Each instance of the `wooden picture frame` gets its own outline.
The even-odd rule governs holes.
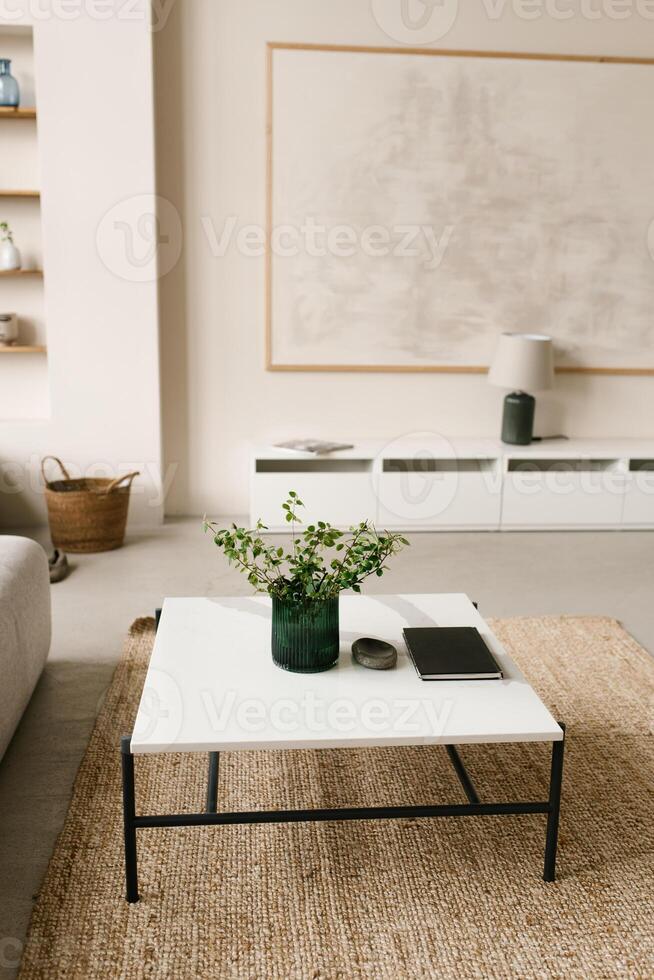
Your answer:
[[[586,55],[564,55],[540,53],[434,49],[374,46],[315,44],[288,42],[269,42],[267,46],[266,91],[266,245],[265,268],[265,366],[268,371],[287,372],[367,372],[485,374],[489,366],[481,364],[443,364],[423,363],[401,364],[375,363],[285,363],[276,361],[274,355],[273,295],[274,272],[271,243],[274,226],[274,136],[273,130],[274,108],[274,56],[277,51],[328,52],[359,54],[408,55],[423,58],[449,58],[500,59],[505,61],[548,62],[654,66],[654,58],[619,57]],[[654,366],[592,366],[563,364],[556,367],[557,373],[573,373],[599,375],[654,376]],[[653,255],[652,276],[654,283],[654,259]]]

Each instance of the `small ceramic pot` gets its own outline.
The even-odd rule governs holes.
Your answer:
[[[0,243],[0,271],[11,271],[21,269],[21,256],[17,247],[12,242],[4,241]]]
[[[0,313],[0,346],[9,346],[16,340],[18,333],[18,323],[16,313]]]

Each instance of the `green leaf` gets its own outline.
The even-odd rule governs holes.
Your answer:
[[[394,533],[378,533],[372,524],[365,521],[352,527],[348,536],[323,520],[311,525],[292,540],[292,554],[284,554],[284,549],[265,542],[256,532],[268,529],[259,519],[254,530],[232,526],[221,530],[205,518],[202,530],[212,530],[214,543],[221,549],[230,565],[235,565],[257,591],[266,591],[283,599],[297,601],[337,596],[340,591],[347,589],[359,592],[361,582],[369,575],[381,576],[386,568],[384,561],[410,543],[406,538]],[[303,506],[295,491],[289,491],[288,500],[281,505],[286,521],[302,523],[295,512],[296,507]],[[343,552],[339,559],[330,559],[327,553],[333,547],[337,553]],[[288,562],[286,573],[280,566]]]

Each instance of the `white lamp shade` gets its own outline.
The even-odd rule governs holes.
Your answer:
[[[494,358],[489,373],[488,379],[490,383],[497,386],[527,393],[546,389],[552,387],[554,376],[553,349],[551,337],[535,334],[511,333],[502,333],[500,337]]]

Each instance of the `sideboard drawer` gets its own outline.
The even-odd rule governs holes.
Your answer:
[[[495,529],[499,527],[501,507],[501,467],[498,459],[442,459],[420,460],[386,459],[378,479],[379,504],[378,519],[380,526],[392,528],[455,528],[472,527]]]
[[[271,529],[290,530],[282,506],[290,490],[294,490],[305,506],[297,509],[304,526],[322,520],[339,527],[347,527],[365,520],[374,520],[377,508],[372,475],[372,460],[300,460],[292,459],[287,462],[258,460],[252,482],[250,502],[250,518],[253,526],[258,517]]]
[[[502,527],[620,526],[622,519],[627,477],[618,460],[611,459],[593,460],[522,460],[509,460],[504,483],[502,514]]]
[[[649,525],[654,526],[654,460],[635,460],[630,460],[628,484],[624,504],[623,521],[625,525]]]

